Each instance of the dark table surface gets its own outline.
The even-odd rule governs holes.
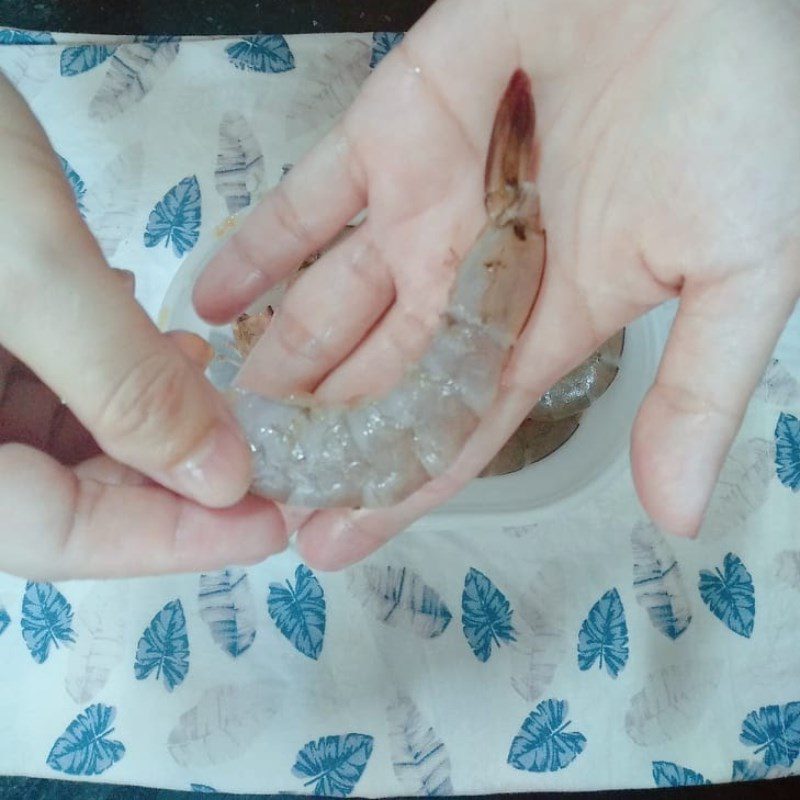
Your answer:
[[[92,33],[214,35],[249,33],[301,33],[347,31],[406,31],[433,4],[431,0],[0,0],[0,25],[38,30]],[[178,800],[191,796],[185,793],[106,785],[78,784],[19,778],[0,779],[0,800]],[[676,790],[649,790],[638,792],[605,792],[569,795],[570,800],[767,800],[797,800],[800,796],[800,778],[756,784],[744,784]],[[537,794],[535,800],[553,800],[564,795]],[[238,800],[255,797],[238,795]],[[510,800],[525,796],[515,795]]]

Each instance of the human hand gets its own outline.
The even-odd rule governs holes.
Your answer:
[[[71,192],[46,137],[22,99],[0,75],[0,175],[0,484],[0,569],[32,579],[130,575],[199,570],[259,560],[286,546],[285,525],[275,505],[245,494],[250,478],[250,454],[228,410],[201,374],[207,355],[203,341],[185,334],[161,335],[134,299],[131,276],[109,268],[79,214]]]
[[[440,0],[378,68],[339,125],[270,193],[211,264],[195,288],[197,311],[212,322],[227,321],[331,238],[364,207],[369,215],[355,234],[329,252],[293,286],[247,364],[249,388],[258,382],[269,395],[312,389],[323,403],[386,390],[423,351],[444,304],[453,274],[442,266],[467,252],[486,216],[482,203],[484,161],[496,103],[511,73],[520,66],[532,76],[537,115],[538,182],[548,246],[544,279],[535,307],[507,371],[502,395],[452,467],[399,505],[383,510],[332,510],[312,513],[299,530],[298,547],[309,564],[334,569],[361,559],[419,516],[452,496],[490,460],[543,392],[621,327],[669,298],[680,297],[680,308],[657,377],[636,419],[632,444],[633,474],[643,506],[663,529],[683,536],[697,533],[718,473],[757,381],[800,292],[800,46],[800,10],[787,2],[549,3]]]

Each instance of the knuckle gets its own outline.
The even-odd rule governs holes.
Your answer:
[[[322,342],[312,329],[303,322],[301,317],[286,307],[279,311],[276,319],[278,323],[275,327],[277,341],[281,349],[292,359],[301,359],[305,361],[314,361],[324,356]]]
[[[105,441],[110,441],[119,446],[142,441],[156,443],[162,440],[166,432],[180,429],[185,405],[189,374],[188,366],[164,353],[154,353],[145,357],[134,366],[111,392],[103,404],[97,427],[98,435]]]
[[[313,239],[311,232],[305,223],[294,202],[283,184],[279,184],[276,188],[272,197],[273,203],[273,212],[278,225],[293,239],[300,244],[304,245]]]
[[[708,393],[697,390],[688,385],[674,382],[659,380],[654,387],[669,410],[679,415],[696,416],[707,416],[712,415],[724,418],[735,419],[738,415],[736,410],[721,403]]]

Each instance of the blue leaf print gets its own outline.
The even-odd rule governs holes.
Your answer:
[[[215,572],[201,574],[199,581],[200,585],[198,597],[201,617],[209,627],[214,641],[224,650],[235,658],[248,650],[253,643],[256,633],[256,617],[255,606],[247,574],[244,570],[236,568],[229,568]]]
[[[368,612],[385,624],[394,627],[406,627],[422,638],[434,638],[440,636],[448,627],[452,618],[450,610],[437,592],[423,581],[420,575],[405,567],[369,564],[350,571],[348,575],[351,590]]]
[[[281,632],[299,652],[314,660],[319,659],[323,646],[326,620],[326,607],[323,589],[314,575],[307,567],[301,564],[296,568],[294,588],[288,579],[285,586],[274,582],[269,585],[268,604],[269,615]]]
[[[60,166],[72,189],[79,212],[84,216],[86,211],[84,201],[86,190],[85,185],[82,179],[66,159],[58,155]]]
[[[764,764],[768,767],[777,765],[790,767],[800,754],[800,702],[795,701],[782,705],[772,705],[762,707],[749,713],[743,722],[740,740],[743,744],[756,746],[755,755],[763,754]]]
[[[378,32],[374,32],[372,37],[373,43],[370,64],[370,68],[374,69],[393,48],[402,41],[404,37],[404,33]]]
[[[548,699],[538,704],[536,708],[525,720],[519,732],[512,742],[508,757],[508,763],[516,769],[532,772],[553,772],[565,768],[585,749],[586,739],[580,732],[566,732],[566,727],[572,723],[566,719],[568,712],[568,703],[562,700]]]
[[[623,607],[618,591],[614,588],[606,593],[595,603],[581,627],[578,639],[578,663],[581,670],[588,670],[597,662],[600,669],[604,666],[611,677],[616,678],[625,666],[629,655],[628,642],[628,631]]]
[[[114,51],[114,47],[100,44],[87,44],[83,45],[66,47],[61,53],[60,64],[60,72],[62,76],[69,77],[78,75],[88,71],[102,64]]]
[[[657,787],[676,787],[689,786],[710,785],[711,781],[705,779],[703,775],[694,771],[671,762],[661,761],[654,761],[652,764],[652,771],[654,782]]]
[[[763,762],[743,760],[737,760],[733,762],[732,771],[731,782],[737,782],[757,780],[761,780],[767,777],[769,769]]]
[[[19,45],[55,44],[55,41],[51,34],[46,32],[29,31],[12,28],[0,28],[0,45],[10,44]]]
[[[476,657],[483,663],[490,658],[493,641],[498,647],[503,643],[516,642],[516,636],[511,620],[513,612],[507,599],[484,574],[472,567],[466,576],[462,596],[462,625],[465,637]]]
[[[56,740],[45,762],[53,769],[71,775],[89,776],[103,773],[120,760],[125,753],[125,747],[121,742],[108,738],[114,731],[112,724],[116,715],[116,708],[101,704],[95,704],[88,707],[70,723],[63,735]]]
[[[217,793],[217,790],[212,787],[207,785],[191,783],[190,786],[192,792],[197,793]]]
[[[777,475],[782,484],[795,492],[800,491],[800,420],[793,415],[786,413],[781,413],[778,420],[775,431],[776,453],[775,459]]]
[[[292,70],[295,66],[294,57],[285,38],[281,35],[261,35],[243,37],[226,48],[226,53],[229,61],[238,69],[265,73],[280,73]]]
[[[73,612],[71,606],[62,594],[49,583],[40,583],[28,582],[23,596],[21,626],[24,640],[34,660],[39,664],[47,660],[51,644],[58,648],[60,642],[65,644],[75,642],[75,636],[72,626]]]
[[[156,247],[162,240],[167,248],[171,242],[175,255],[180,258],[194,247],[198,240],[201,222],[201,192],[196,176],[191,176],[185,178],[167,192],[150,213],[144,236],[145,247]]]
[[[793,772],[788,768],[780,766],[767,767],[763,762],[750,760],[737,760],[733,762],[732,771],[731,782],[761,781],[760,780],[780,778],[793,775]]]
[[[691,610],[677,561],[667,543],[651,524],[639,524],[632,531],[631,539],[633,554],[633,582],[638,604],[646,610],[651,623],[655,628],[670,639],[675,640],[688,628],[692,618]]]
[[[170,692],[185,679],[189,666],[189,645],[183,608],[180,600],[176,599],[167,603],[155,616],[138,642],[134,669],[136,678],[143,681],[155,670],[157,680],[163,676],[165,688]]]
[[[725,557],[722,571],[717,567],[714,572],[707,570],[700,570],[699,590],[703,600],[713,614],[725,624],[732,632],[749,639],[753,632],[755,612],[755,599],[752,577],[738,556],[728,553]]]
[[[0,635],[7,629],[11,622],[10,617],[4,606],[0,605]]]
[[[346,797],[351,793],[364,771],[373,749],[373,737],[358,733],[328,736],[307,743],[298,754],[292,771],[298,778],[308,778],[304,784],[305,788],[314,784],[313,795],[328,797]]]

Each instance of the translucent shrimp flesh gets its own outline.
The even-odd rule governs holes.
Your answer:
[[[425,354],[387,395],[347,405],[325,408],[310,398],[273,399],[233,386],[227,390],[228,399],[251,447],[253,466],[252,493],[294,506],[316,509],[334,507],[382,507],[398,503],[451,465],[497,396],[502,372],[513,346],[527,319],[538,291],[546,256],[545,233],[540,223],[538,192],[528,176],[533,147],[535,117],[529,77],[519,69],[512,77],[499,104],[489,146],[485,171],[486,223],[458,269],[445,312]],[[221,359],[218,369],[236,368],[245,352]],[[250,331],[269,321],[239,320]],[[232,374],[219,375],[217,380],[230,385]]]

